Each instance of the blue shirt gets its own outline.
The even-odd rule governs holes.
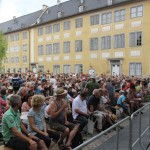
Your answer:
[[[35,112],[33,108],[30,109],[28,113],[28,117],[31,116],[33,117],[35,126],[40,130],[43,131],[44,129],[44,107],[41,107],[40,111],[39,112]],[[31,129],[30,124],[29,126],[29,121],[28,124],[28,129],[29,133],[33,134],[31,135],[36,135],[37,133]]]
[[[117,103],[118,105],[122,105],[123,101],[125,101],[126,97],[123,95],[121,95],[118,99]]]

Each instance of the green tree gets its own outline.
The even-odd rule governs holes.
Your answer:
[[[6,57],[7,43],[7,41],[4,34],[1,32],[0,33],[0,73],[3,68],[3,61]]]

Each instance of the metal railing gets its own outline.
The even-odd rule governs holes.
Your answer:
[[[134,142],[133,144],[132,142],[132,146],[130,145],[131,146],[131,150],[132,150],[132,149],[137,143],[138,141],[140,146],[143,150],[145,150],[145,147],[142,145],[141,140],[145,133],[149,130],[150,130],[150,103],[148,103],[148,104],[144,106],[136,111],[131,115],[131,121],[130,125],[131,131],[131,136],[130,134],[132,140],[132,132],[133,124],[133,120],[136,114],[139,114],[139,124],[138,133],[138,137]],[[142,111],[147,107],[148,107],[149,115],[148,116],[149,122],[148,123],[148,127],[146,127],[146,128],[142,133],[142,126],[141,117]]]
[[[90,139],[86,141],[82,144],[75,148],[74,150],[80,150],[84,147],[101,137],[105,134],[109,132],[113,129],[116,128],[116,150],[119,150],[119,125],[125,122],[125,121],[129,121],[129,134],[128,149],[131,150],[132,150],[135,145],[136,145],[138,141],[140,146],[143,150],[145,150],[145,149],[141,142],[141,139],[148,130],[150,131],[150,103],[147,104],[141,108],[139,109],[130,116],[132,117],[129,117],[129,116],[123,119],[112,126],[99,134]],[[139,112],[139,124],[138,133],[138,137],[134,142],[133,144],[132,140],[133,124],[133,120],[136,114],[138,114]],[[142,130],[141,125],[142,127],[141,116],[142,110],[143,110],[147,107],[148,107],[149,115],[148,117],[149,119],[148,127],[142,132]]]
[[[82,144],[75,148],[74,150],[79,150],[84,147],[86,146],[95,140],[99,138],[105,134],[109,132],[113,129],[116,128],[117,135],[116,140],[116,150],[118,150],[119,144],[119,125],[128,120],[129,120],[129,123],[131,121],[130,117],[127,117],[123,119],[109,128],[99,134],[92,138],[87,141],[86,141]],[[130,139],[129,140],[130,142]]]

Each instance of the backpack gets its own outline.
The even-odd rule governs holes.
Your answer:
[[[20,86],[19,79],[12,79],[12,84],[13,88],[19,88]]]
[[[72,148],[74,148],[78,146],[83,143],[82,134],[79,132],[77,132],[72,141]]]

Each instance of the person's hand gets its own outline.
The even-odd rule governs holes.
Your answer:
[[[43,135],[48,136],[48,133],[47,132],[43,132]]]
[[[30,134],[28,137],[31,139],[35,140],[39,140],[39,138],[35,136]]]
[[[68,125],[70,123],[67,121],[65,121],[65,125]]]
[[[34,149],[37,147],[37,143],[31,139],[29,141],[30,146]]]

